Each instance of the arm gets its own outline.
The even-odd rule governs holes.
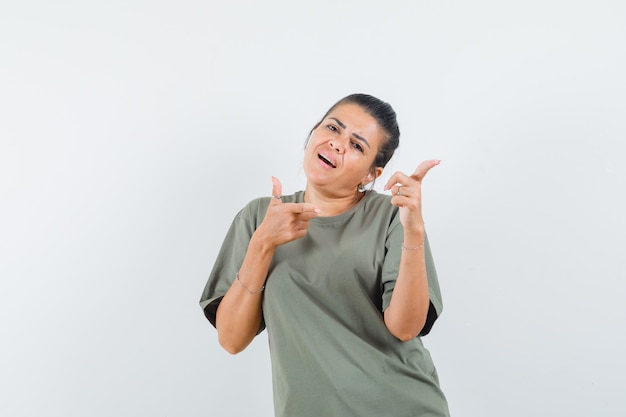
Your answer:
[[[257,333],[261,322],[262,312],[261,308],[262,296],[262,291],[267,275],[269,266],[275,249],[265,240],[255,232],[251,239],[243,262],[239,271],[238,276],[222,299],[216,313],[216,326],[220,345],[231,354],[239,353],[250,343]]]
[[[266,281],[271,261],[277,247],[290,241],[298,239],[306,235],[309,224],[309,220],[317,216],[318,210],[310,204],[290,204],[282,203],[280,199],[273,198],[266,213],[264,220],[252,236],[237,277],[221,301],[216,313],[216,325],[219,341],[222,347],[230,353],[235,354],[245,349],[256,335],[260,325],[262,316],[262,290]],[[273,179],[273,195],[280,196],[282,191],[281,184],[277,179]]]
[[[409,176],[398,172],[392,176],[385,187],[393,191],[392,203],[400,208],[400,218],[404,231],[404,240],[397,279],[390,303],[385,311],[384,320],[389,331],[398,339],[404,341],[410,340],[417,336],[423,328],[428,314],[429,306],[429,291],[424,250],[425,237],[424,226],[421,210],[421,183],[428,170],[440,163],[437,159],[421,163],[413,175]]]

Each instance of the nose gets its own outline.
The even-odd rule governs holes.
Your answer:
[[[329,145],[333,151],[334,151],[341,154],[345,151],[345,146],[342,140],[338,139],[334,139],[329,142]]]

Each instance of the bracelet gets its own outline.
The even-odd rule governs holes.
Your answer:
[[[260,290],[256,291],[253,291],[248,288],[240,279],[239,276],[239,272],[237,272],[236,275],[236,279],[240,284],[248,293],[253,294],[259,294],[263,292],[265,288],[265,285],[262,286]]]
[[[411,248],[405,246],[403,242],[402,242],[401,246],[402,250],[415,251],[423,248],[424,246],[424,242],[422,242],[419,246]]]

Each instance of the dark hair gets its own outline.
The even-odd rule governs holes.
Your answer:
[[[374,161],[372,168],[376,167],[380,167],[384,168],[391,158],[399,145],[399,141],[400,133],[397,121],[396,114],[391,105],[373,96],[367,94],[357,93],[346,96],[333,105],[316,125],[312,130],[316,129],[321,123],[334,109],[343,104],[355,104],[359,106],[376,120],[381,129],[386,133],[386,140],[379,149]]]

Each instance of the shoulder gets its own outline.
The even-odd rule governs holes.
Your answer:
[[[271,197],[259,197],[252,200],[245,205],[240,211],[238,215],[248,215],[256,212],[259,210],[266,210],[270,202]]]
[[[371,190],[366,192],[367,193],[366,198],[366,203],[371,204],[389,204],[391,199],[391,195],[383,194],[379,193],[374,190]]]
[[[396,216],[399,209],[391,204],[391,196],[383,194],[380,194],[373,190],[367,192],[367,194],[364,198],[363,205],[364,214],[368,216],[374,216],[379,217],[392,218]]]
[[[271,197],[261,197],[253,199],[249,202],[237,213],[235,217],[235,221],[240,221],[249,222],[255,224],[259,224],[259,219],[262,220],[266,212],[270,202]]]

